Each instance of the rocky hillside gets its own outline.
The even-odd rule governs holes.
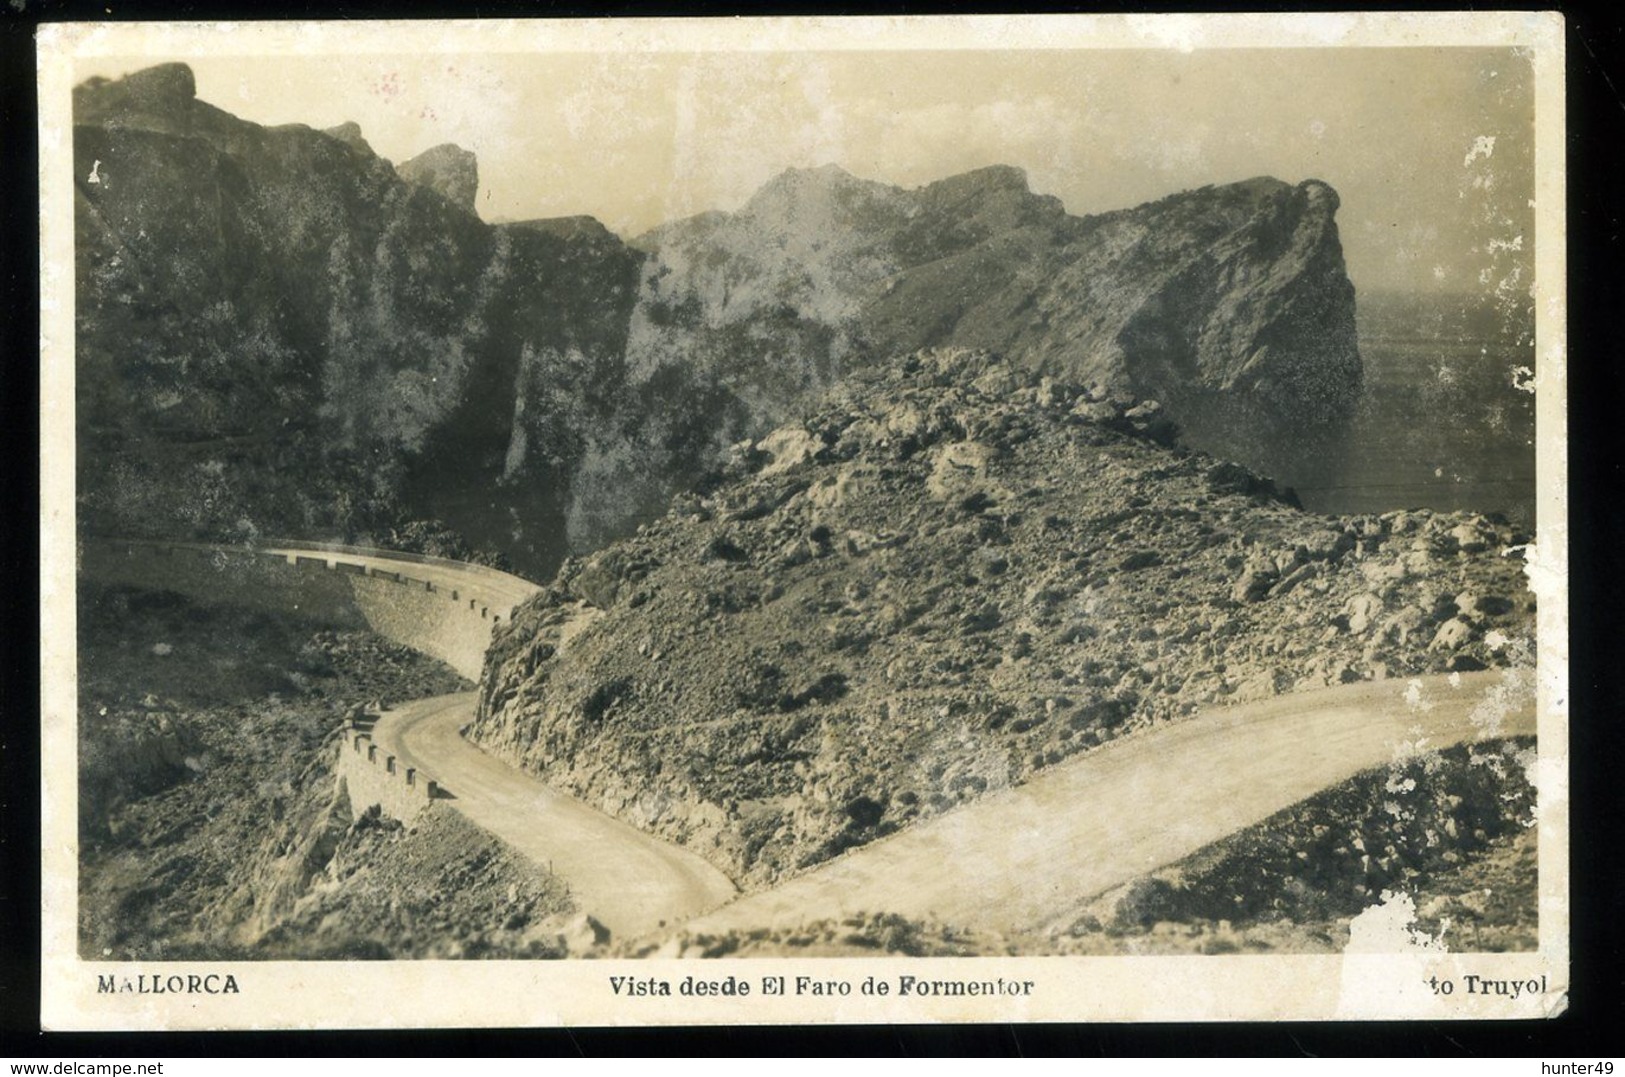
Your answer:
[[[1322,182],[1290,185],[1268,178],[1187,192],[1135,209],[1091,217],[1070,217],[1057,199],[1032,193],[1019,168],[990,167],[908,191],[826,168],[785,172],[732,214],[712,213],[656,229],[636,242],[651,252],[631,326],[627,355],[635,377],[679,381],[712,411],[714,428],[736,436],[756,436],[853,368],[924,347],[951,345],[991,349],[1022,370],[1055,376],[1123,399],[1156,398],[1185,428],[1192,443],[1271,473],[1288,473],[1305,452],[1333,447],[1360,394],[1353,289],[1346,277],[1335,220],[1338,196]],[[637,452],[647,457],[655,439],[645,437]]]
[[[1503,522],[1475,515],[1407,511],[1342,519],[1305,513],[1247,469],[1175,445],[1175,428],[1155,401],[1126,404],[977,351],[935,350],[855,372],[801,419],[740,450],[726,468],[629,539],[562,567],[553,586],[502,627],[487,660],[474,736],[482,745],[636,824],[688,844],[748,886],[768,883],[1151,723],[1177,720],[1199,708],[1301,688],[1528,661],[1534,611],[1512,546],[1527,539]]]
[[[196,100],[192,73],[184,65],[164,65],[113,82],[89,81],[74,94],[81,517],[92,530],[243,538],[257,533],[356,538],[415,519],[440,516],[476,546],[495,545],[527,568],[556,563],[562,538],[562,501],[585,434],[621,403],[623,345],[642,257],[603,231],[486,225],[472,212],[478,169],[470,153],[441,145],[396,168],[374,154],[353,123],[323,133],[298,125],[265,129]]]
[[[1072,936],[1086,936],[1104,926],[1126,931],[1149,929],[1158,922],[1254,923],[1283,920],[1301,925],[1349,919],[1391,895],[1414,895],[1426,929],[1436,935],[1441,928],[1462,937],[1481,930],[1487,937],[1472,940],[1471,950],[1535,949],[1537,914],[1532,740],[1517,739],[1451,747],[1363,773],[1102,897],[1096,908],[1070,927]],[[1462,883],[1507,862],[1523,860],[1528,867],[1491,893]],[[1341,951],[1348,941],[1345,933],[1326,948]]]
[[[732,441],[759,437],[851,371],[927,345],[993,348],[1020,371],[1046,374],[1125,399],[1156,397],[1194,439],[1271,473],[1335,433],[1360,388],[1351,288],[1344,274],[1329,187],[1261,180],[1180,194],[1138,209],[1081,219],[1029,189],[1019,169],[988,168],[907,191],[828,169],[786,172],[734,213],[714,213],[662,227],[629,246],[587,217],[488,225],[474,213],[480,165],[459,147],[438,145],[397,166],[375,155],[358,126],[263,128],[197,100],[191,70],[177,63],[79,87],[74,95],[81,518],[93,530],[235,540],[263,533],[364,542],[427,521],[538,576],[553,571],[567,546],[586,551],[627,533],[707,470]]]
[[[461,690],[468,685],[441,664],[367,633],[335,631],[300,617],[194,604],[174,594],[87,586],[80,588],[79,701],[80,943],[87,960],[557,956],[580,944],[564,883],[540,872],[447,807],[433,806],[408,828],[352,803],[345,782],[334,770],[344,716],[368,700],[409,698]]]

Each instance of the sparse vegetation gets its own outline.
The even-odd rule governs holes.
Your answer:
[[[260,127],[198,100],[188,68],[170,64],[76,90],[76,309],[78,519],[87,532],[251,542],[270,536],[342,539],[520,570],[554,582],[497,630],[470,736],[495,754],[637,826],[697,851],[748,889],[763,889],[1155,725],[1286,692],[1529,663],[1536,613],[1514,550],[1530,537],[1501,516],[1423,510],[1316,516],[1261,471],[1285,467],[1333,484],[1350,420],[1385,414],[1497,424],[1501,448],[1528,463],[1529,404],[1408,361],[1434,344],[1401,336],[1387,353],[1408,376],[1367,394],[1330,186],[1261,179],[1179,193],[1133,209],[1075,218],[1012,167],[990,167],[906,191],[829,168],[785,172],[733,213],[705,213],[625,242],[588,217],[488,225],[477,215],[478,163],[449,144],[395,168],[355,128]],[[339,722],[362,702],[434,695],[465,686],[447,669],[386,640],[291,615],[254,613],[80,581],[80,943],[87,958],[547,957],[604,951],[600,924],[574,919],[567,891],[441,803],[406,824],[355,809],[330,763]],[[1447,750],[1353,779],[1109,895],[1066,931],[1003,938],[885,914],[710,937],[678,935],[659,953],[693,955],[1206,952],[1337,949],[1353,916],[1390,889],[1415,896],[1424,929],[1486,949],[1528,948],[1533,930],[1532,794],[1520,743]]]
[[[433,660],[366,633],[333,631],[307,618],[195,604],[174,594],[103,588],[80,581],[80,914],[82,954],[91,960],[509,956],[556,956],[564,951],[554,921],[570,907],[561,884],[537,873],[448,809],[433,809],[413,830],[373,815],[356,819],[332,768],[335,734],[349,710],[374,699],[436,695],[467,688],[466,682]]]
[[[1343,518],[1307,514],[1239,467],[1165,444],[1161,410],[1014,371],[989,353],[941,351],[904,358],[887,370],[854,375],[801,422],[769,436],[632,538],[562,567],[554,584],[500,632],[488,657],[475,739],[547,780],[703,854],[751,888],[767,885],[1132,732],[1213,706],[1345,683],[1527,662],[1534,616],[1518,563],[1500,553],[1525,539],[1504,521],[1469,513],[1402,512]],[[558,646],[563,629],[591,608],[602,612],[566,647]]]

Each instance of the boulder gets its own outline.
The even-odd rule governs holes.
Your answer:
[[[1454,602],[1463,618],[1475,622],[1507,616],[1514,611],[1515,605],[1511,599],[1500,595],[1482,595],[1469,591],[1464,591],[1455,596]]]
[[[603,553],[589,561],[573,579],[571,586],[582,597],[600,609],[608,609],[613,606],[620,592],[621,584],[622,557],[618,551],[612,549]]]
[[[1283,576],[1271,587],[1269,593],[1270,597],[1281,597],[1290,593],[1299,586],[1317,577],[1322,570],[1317,563],[1310,562],[1299,565]]]
[[[1307,559],[1315,561],[1334,561],[1352,549],[1355,541],[1354,536],[1345,530],[1323,530],[1312,533],[1301,545]]]
[[[995,397],[1009,397],[1021,383],[1014,373],[1003,366],[990,369],[978,376],[971,384],[974,389],[986,396]]]
[[[1267,596],[1279,577],[1273,569],[1262,567],[1254,567],[1247,570],[1238,578],[1232,588],[1231,596],[1234,601],[1242,603],[1253,603],[1261,601]]]
[[[762,476],[770,476],[782,473],[804,462],[812,459],[825,449],[824,442],[800,425],[788,425],[774,430],[757,443],[756,450],[770,457],[770,461],[761,471]]]
[[[1473,522],[1464,522],[1451,529],[1449,533],[1450,538],[1459,552],[1469,554],[1482,552],[1488,548],[1492,537],[1488,535]]]
[[[984,478],[990,465],[997,456],[997,450],[981,442],[963,441],[948,444],[937,452],[932,473],[926,487],[933,496],[944,499],[965,495]]]
[[[349,146],[370,156],[375,156],[370,144],[365,140],[360,125],[353,121],[348,121],[333,127],[325,129],[323,133]]]
[[[820,480],[807,490],[807,496],[810,503],[819,509],[835,509],[847,504],[851,500],[878,486],[878,470],[869,464],[853,464],[844,468],[833,477]]]
[[[1470,625],[1458,618],[1452,618],[1440,626],[1429,645],[1429,650],[1453,650],[1471,642],[1475,634]]]
[[[901,438],[920,438],[926,434],[928,422],[927,415],[916,405],[909,402],[902,402],[888,409],[883,418],[883,427],[888,434]]]
[[[1427,616],[1417,607],[1407,606],[1386,619],[1379,628],[1376,635],[1379,641],[1392,641],[1404,645],[1416,633],[1425,627],[1428,622]]]
[[[1097,424],[1107,424],[1115,422],[1121,418],[1121,412],[1117,405],[1109,401],[1081,400],[1074,405],[1071,413],[1078,418]]]
[[[1368,592],[1353,596],[1344,607],[1348,617],[1348,627],[1350,632],[1357,635],[1366,633],[1370,628],[1375,618],[1382,612],[1384,605],[1382,598],[1376,594]]]

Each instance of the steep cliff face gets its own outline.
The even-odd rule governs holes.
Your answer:
[[[743,883],[766,883],[1013,782],[1125,733],[1218,704],[1378,678],[1507,664],[1531,653],[1533,620],[1519,564],[1503,552],[1524,539],[1503,522],[1467,514],[1404,513],[1340,518],[1303,513],[1245,468],[1167,444],[1172,430],[1153,402],[1126,406],[1095,390],[1022,370],[985,352],[943,349],[856,371],[796,421],[741,449],[715,484],[679,498],[635,536],[563,565],[552,588],[519,610],[488,650],[474,737],[485,747],[633,823],[688,843]]]
[[[827,168],[785,173],[734,214],[712,214],[657,230],[638,241],[655,253],[645,272],[630,348],[635,370],[675,360],[712,371],[755,403],[783,408],[787,395],[810,384],[827,384],[848,363],[935,346],[985,347],[1026,369],[1095,384],[1128,396],[1180,397],[1196,391],[1252,395],[1284,420],[1305,427],[1346,418],[1361,384],[1352,288],[1344,273],[1335,220],[1337,194],[1316,180],[1294,187],[1268,178],[1183,193],[1134,209],[1095,217],[1071,218],[1056,199],[1031,193],[1020,169],[993,166],[908,192]]]
[[[659,228],[636,242],[651,251],[631,325],[627,359],[635,377],[666,385],[669,399],[692,399],[709,409],[715,442],[758,435],[851,369],[928,346],[989,348],[1023,370],[1063,377],[1124,399],[1156,398],[1185,429],[1190,442],[1290,479],[1294,460],[1334,442],[1360,396],[1361,368],[1355,334],[1353,290],[1345,274],[1335,221],[1337,195],[1315,180],[1294,187],[1268,178],[1183,193],[1134,209],[1093,217],[1069,217],[1057,199],[1032,193],[1020,169],[994,166],[907,191],[827,168],[787,171],[733,214],[713,213]],[[609,450],[646,460],[661,454],[660,436],[632,436]],[[667,413],[660,432],[686,425]],[[598,505],[595,518],[613,518],[615,507]],[[628,497],[637,487],[621,484],[615,495]]]
[[[450,525],[535,567],[556,557],[572,433],[597,420],[619,384],[625,333],[640,256],[605,235],[585,238],[483,224],[462,196],[474,173],[468,154],[442,147],[403,167],[412,183],[372,152],[353,124],[325,134],[297,125],[269,129],[242,121],[196,99],[190,70],[168,65],[75,91],[75,149],[81,508],[87,526],[109,530],[226,537],[282,532],[354,536],[444,508]]]
[[[1346,419],[1359,393],[1360,369],[1353,316],[1354,295],[1344,271],[1334,218],[1338,198],[1328,186],[1311,180],[1295,188],[1275,180],[1262,179],[1188,192],[1122,213],[1006,229],[961,251],[907,272],[874,304],[875,339],[889,348],[946,344],[994,348],[1023,368],[1063,376],[1129,397],[1151,396],[1168,403],[1176,419],[1187,418],[1175,401],[1215,392],[1254,399],[1283,425],[1302,429]],[[951,305],[930,297],[957,290],[967,302]]]
[[[1351,287],[1344,275],[1329,187],[1263,180],[1187,192],[1132,211],[1072,218],[1056,199],[1032,193],[1021,170],[993,166],[910,191],[862,180],[833,167],[785,172],[733,213],[712,213],[659,228],[629,247],[588,217],[487,225],[472,212],[479,166],[456,146],[438,146],[397,167],[375,155],[357,126],[262,128],[197,100],[190,70],[171,64],[75,91],[81,518],[94,530],[219,538],[275,533],[366,541],[431,519],[541,577],[564,555],[627,534],[714,467],[729,444],[761,435],[849,373],[928,346],[992,349],[1018,370],[1064,378],[1123,399],[1157,398],[1193,443],[1292,481],[1291,463],[1335,436],[1360,387]]]

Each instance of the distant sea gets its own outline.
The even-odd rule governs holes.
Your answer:
[[[1347,515],[1415,507],[1499,513],[1523,528],[1533,528],[1535,483],[1534,395],[1515,386],[1528,380],[1534,361],[1532,313],[1526,309],[1509,313],[1473,297],[1378,294],[1358,298],[1357,325],[1365,375],[1364,394],[1343,451],[1311,462],[1284,480],[1295,488],[1307,509]]]

